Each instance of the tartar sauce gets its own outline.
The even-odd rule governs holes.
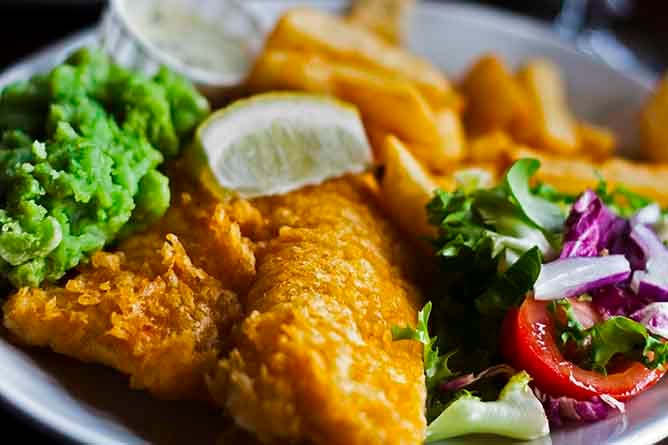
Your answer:
[[[240,78],[248,69],[252,61],[253,53],[253,36],[242,35],[238,21],[245,18],[227,14],[223,16],[208,13],[205,2],[178,0],[159,1],[153,0],[123,0],[127,22],[139,36],[161,53],[163,58],[178,66],[195,80],[213,83],[225,82],[232,78]],[[223,3],[228,0],[217,0]]]

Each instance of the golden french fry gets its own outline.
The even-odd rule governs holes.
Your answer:
[[[347,18],[349,22],[368,29],[372,31],[389,43],[393,45],[400,45],[403,40],[406,21],[407,17],[415,3],[415,0],[354,0]]]
[[[450,169],[452,165],[463,159],[466,155],[466,139],[460,116],[453,109],[445,108],[435,112],[435,116],[439,133],[439,141],[435,144],[430,144],[401,141],[427,170],[434,172],[443,172]],[[371,123],[366,123],[367,134],[378,160],[382,163],[382,151],[375,147],[382,147],[385,142],[385,138],[393,133]]]
[[[277,89],[293,89],[332,94],[357,106],[366,121],[396,134],[406,141],[435,145],[441,141],[437,117],[421,94],[410,82],[394,78],[387,78],[378,72],[351,65],[328,60],[316,54],[311,54],[294,51],[281,51],[271,50],[265,52],[258,60],[247,81],[249,89],[255,92]]]
[[[302,53],[291,51],[265,51],[258,58],[246,81],[247,87],[253,92],[261,92],[278,89],[297,90],[330,94],[334,94],[336,90],[336,85],[333,67],[316,55]]]
[[[366,131],[367,138],[372,148],[374,156],[374,160],[379,164],[384,164],[385,161],[384,156],[384,146],[386,137],[390,135],[388,131],[372,123],[364,122],[365,131]]]
[[[518,80],[529,96],[535,121],[534,124],[526,127],[520,126],[514,129],[515,137],[534,146],[561,154],[575,154],[578,150],[578,137],[575,122],[568,107],[564,84],[558,67],[548,60],[536,59],[527,63],[517,74]]]
[[[453,192],[456,188],[456,183],[453,174],[442,174],[440,175],[436,175],[432,177],[433,181],[437,184],[438,187],[446,191]]]
[[[640,120],[641,148],[643,155],[652,160],[664,162],[668,162],[668,75],[666,75],[658,85],[655,93],[644,106],[641,113]]]
[[[470,159],[475,162],[506,162],[511,152],[517,148],[517,145],[508,134],[508,133],[502,130],[493,130],[470,139],[468,149]]]
[[[459,160],[464,158],[467,154],[466,137],[461,117],[456,111],[450,108],[443,108],[435,111],[438,128],[441,138],[440,150],[442,153],[441,157],[446,162],[450,163],[454,160]],[[445,166],[435,166],[436,169],[447,167]]]
[[[668,205],[668,190],[664,187],[668,180],[668,164],[653,164],[636,162],[619,158],[612,158],[601,163],[594,163],[586,159],[574,157],[568,157],[538,152],[527,149],[518,149],[513,154],[514,159],[529,157],[541,160],[541,166],[534,179],[549,184],[566,193],[578,194],[588,188],[595,188],[599,181],[599,175],[605,179],[609,187],[622,186],[634,192],[654,200],[663,206]]]
[[[440,140],[440,136],[438,124],[435,114],[418,90],[411,84],[404,81],[385,78],[370,71],[366,71],[356,67],[336,64],[335,69],[336,94],[339,98],[357,105],[365,119],[386,129],[407,141],[428,144],[437,144]]]
[[[391,135],[385,138],[384,150],[385,166],[384,174],[381,180],[381,188],[384,206],[393,219],[404,231],[417,239],[426,236],[430,237],[436,234],[435,228],[428,223],[427,214],[425,206],[431,200],[434,190],[438,188],[438,184],[432,179],[410,152],[396,137]]]
[[[616,139],[614,133],[608,129],[585,122],[578,122],[576,127],[580,149],[578,150],[584,155],[590,156],[596,160],[603,160],[611,157],[614,153],[616,146]]]
[[[371,32],[351,24],[340,18],[313,9],[297,8],[284,14],[267,40],[266,47],[270,49],[290,50],[317,53],[330,60],[382,72],[389,78],[405,79],[414,84],[432,105],[441,105],[451,100],[452,88],[442,73],[426,60],[415,56],[382,40]]]
[[[668,189],[665,187],[668,182],[668,164],[658,164],[640,163],[618,158],[613,158],[601,164],[600,171],[602,175],[610,185],[621,185],[634,192],[652,199],[656,201],[662,206],[668,205]]]
[[[493,55],[487,55],[478,60],[466,75],[462,84],[462,90],[467,99],[467,107],[465,113],[467,126],[474,135],[498,129],[506,130],[515,125],[524,125],[529,117],[530,103],[527,95],[522,88],[518,85],[517,81],[505,66],[502,60]]]
[[[428,170],[436,172],[442,172],[447,170],[452,164],[457,162],[466,156],[466,139],[460,116],[453,109],[445,108],[435,112],[440,139],[437,144],[407,143],[408,148],[415,156]]]

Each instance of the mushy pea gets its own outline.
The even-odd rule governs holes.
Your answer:
[[[46,74],[7,86],[0,95],[0,280],[5,279],[15,286],[37,286],[44,281],[54,281],[114,239],[140,229],[159,218],[169,206],[170,196],[168,179],[156,169],[164,159],[176,156],[181,145],[209,110],[206,100],[198,94],[189,82],[163,68],[151,79],[113,64],[105,54],[96,50],[82,49],[71,55],[67,61]]]

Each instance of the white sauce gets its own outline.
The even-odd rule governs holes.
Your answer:
[[[149,43],[173,64],[179,66],[196,80],[223,81],[232,77],[240,77],[249,69],[253,54],[250,36],[236,35],[229,31],[225,24],[234,25],[229,21],[244,19],[241,17],[219,16],[195,9],[195,3],[203,3],[198,2],[179,0],[160,1],[156,0],[126,0],[124,5],[126,21],[138,35]]]

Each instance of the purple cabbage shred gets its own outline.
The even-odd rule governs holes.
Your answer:
[[[612,213],[592,190],[588,189],[580,196],[572,206],[571,211],[565,223],[566,228],[563,246],[560,258],[591,256],[599,256],[602,251],[609,248],[613,240],[617,239],[627,228],[626,221]]]
[[[626,316],[639,310],[650,302],[639,297],[632,292],[626,287],[616,286],[606,286],[591,292],[592,301],[599,314],[605,319],[615,316]]]
[[[543,405],[550,424],[556,427],[561,426],[566,423],[577,423],[598,421],[607,418],[613,411],[624,412],[624,404],[609,396],[597,396],[587,400],[578,400],[564,396],[556,397],[547,394],[534,387],[534,393]]]

